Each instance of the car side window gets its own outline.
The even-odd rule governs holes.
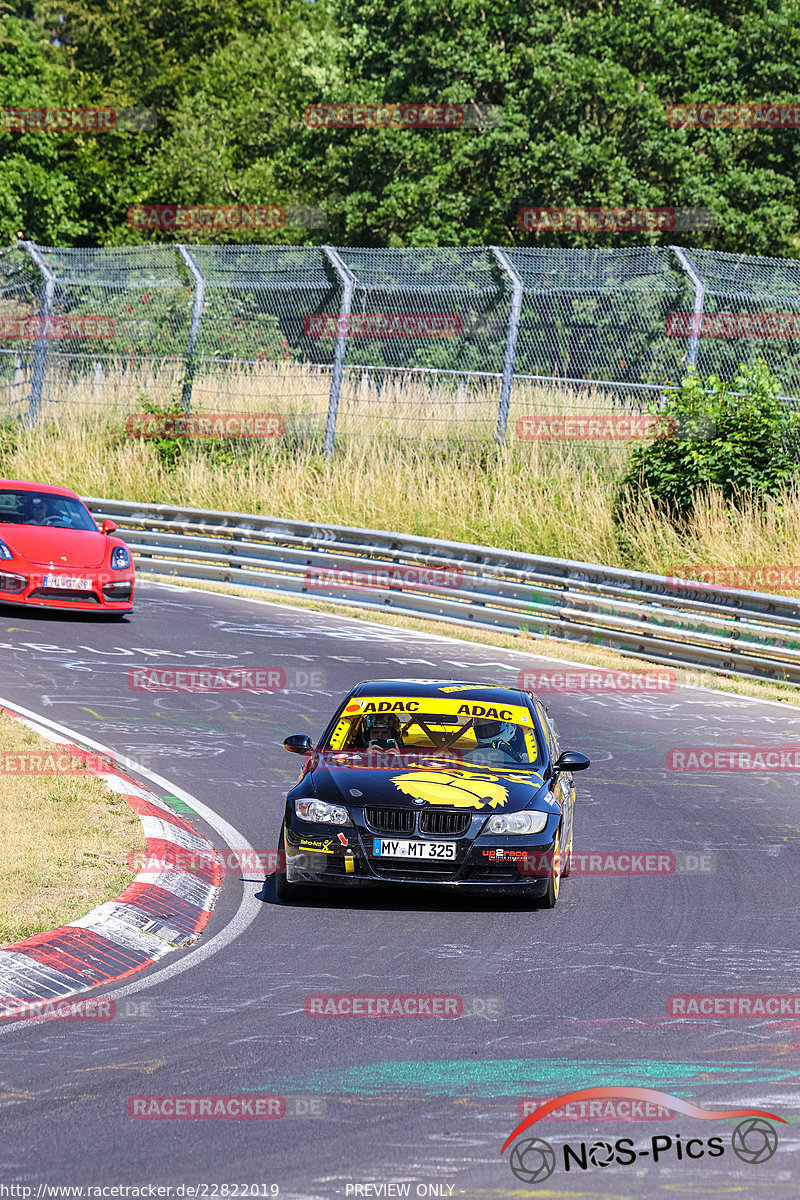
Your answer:
[[[552,761],[555,762],[559,755],[558,738],[554,727],[550,720],[544,707],[541,702],[537,699],[536,704],[537,712],[543,729],[549,752]]]

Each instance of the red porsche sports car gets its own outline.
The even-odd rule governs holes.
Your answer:
[[[104,520],[99,529],[88,509],[76,494],[66,489],[35,483],[0,479],[0,602],[72,611],[89,610],[118,615],[133,611],[134,571],[130,553],[123,540],[110,536],[117,530],[114,521]]]

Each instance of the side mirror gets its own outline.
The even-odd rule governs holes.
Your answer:
[[[582,753],[574,751],[564,751],[553,765],[554,772],[567,771],[571,772],[585,770],[590,766],[590,759]]]
[[[291,752],[304,755],[312,752],[313,748],[311,740],[309,736],[305,734],[289,735],[283,742],[284,748]]]
[[[107,519],[103,519],[101,526],[101,532],[105,535],[114,533],[117,529],[116,523],[113,520]]]

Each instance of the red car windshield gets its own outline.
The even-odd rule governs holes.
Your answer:
[[[97,527],[88,511],[80,501],[71,497],[48,493],[24,490],[0,489],[0,524],[28,525],[53,527],[97,532]]]

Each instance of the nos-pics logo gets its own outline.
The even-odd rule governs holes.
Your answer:
[[[508,1163],[515,1177],[526,1184],[545,1182],[555,1171],[561,1158],[564,1172],[583,1171],[612,1165],[627,1166],[652,1160],[655,1165],[664,1161],[690,1163],[705,1158],[717,1158],[730,1151],[741,1161],[749,1165],[759,1165],[770,1160],[777,1150],[778,1135],[771,1121],[785,1123],[784,1119],[766,1111],[754,1109],[708,1110],[675,1096],[654,1089],[630,1087],[595,1087],[564,1094],[540,1106],[516,1127],[502,1147],[501,1154],[514,1142]],[[653,1135],[643,1146],[637,1146],[633,1138],[626,1137],[592,1142],[564,1143],[560,1155],[550,1143],[537,1136],[521,1137],[533,1124],[554,1111],[574,1102],[603,1098],[622,1098],[649,1102],[698,1120],[713,1121],[743,1117],[732,1131],[728,1148],[723,1136],[685,1138],[677,1133]]]

